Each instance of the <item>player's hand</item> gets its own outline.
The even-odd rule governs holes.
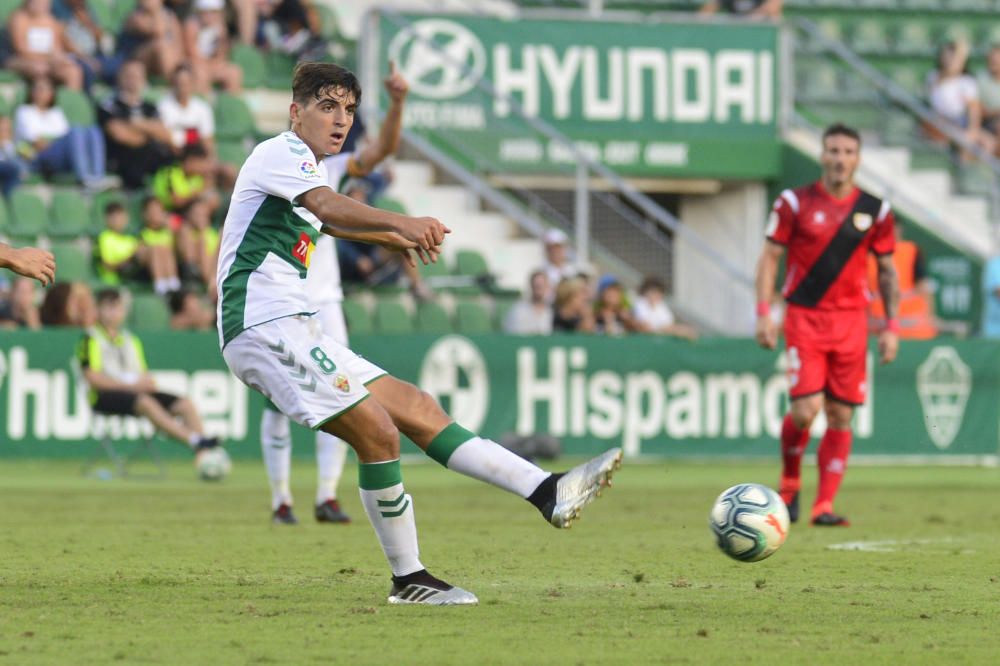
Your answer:
[[[770,316],[763,316],[757,318],[756,326],[755,339],[760,346],[766,349],[775,349],[777,345],[778,334],[777,325]]]
[[[402,75],[396,69],[394,60],[389,60],[389,74],[384,80],[384,85],[392,103],[400,103],[404,101],[408,93],[409,89],[408,83]]]
[[[888,330],[884,330],[879,334],[878,341],[878,347],[880,363],[884,365],[893,362],[897,356],[899,344],[898,335],[894,332]]]
[[[29,247],[11,250],[8,261],[10,269],[21,275],[38,280],[43,286],[47,286],[54,281],[56,268],[54,256],[49,252],[35,248]]]
[[[445,235],[452,231],[435,218],[431,217],[415,217],[409,219],[398,232],[406,240],[411,241],[424,250],[429,251],[440,246],[444,241]]]

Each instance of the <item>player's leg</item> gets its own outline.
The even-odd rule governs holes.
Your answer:
[[[621,449],[614,449],[564,474],[550,474],[489,439],[482,438],[453,422],[432,397],[411,384],[387,375],[369,382],[369,390],[386,409],[396,426],[436,461],[447,468],[506,490],[528,500],[556,527],[568,527],[578,516],[581,509],[598,495],[602,487],[609,484],[611,475],[621,462]]]
[[[812,524],[820,526],[847,526],[849,522],[846,517],[834,513],[833,504],[846,471],[846,467],[852,444],[851,422],[854,410],[854,406],[829,397],[825,402],[825,412],[827,420],[827,428],[817,450],[819,479],[817,494],[811,516]]]
[[[271,490],[272,523],[294,525],[298,522],[292,510],[294,502],[290,487],[290,475],[292,444],[289,419],[268,399],[262,412],[260,429],[262,455]]]
[[[348,445],[343,440],[321,431],[316,432],[317,487],[314,516],[318,522],[331,523],[350,523],[350,518],[341,507],[336,493],[346,460]],[[341,303],[337,301],[330,301],[320,306],[317,316],[324,334],[330,337],[345,347],[348,347],[348,336]]]
[[[780,440],[782,460],[782,468],[779,486],[779,492],[788,509],[790,521],[797,522],[799,513],[799,495],[801,487],[801,461],[810,441],[810,429],[823,404],[822,391],[826,373],[825,355],[818,353],[813,347],[801,344],[792,334],[788,341],[787,355],[789,382],[790,408],[783,421]]]

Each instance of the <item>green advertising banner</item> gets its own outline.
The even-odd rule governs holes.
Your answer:
[[[574,141],[581,150],[625,176],[652,177],[760,178],[773,176],[779,169],[778,117],[781,106],[779,27],[760,23],[712,23],[683,18],[676,22],[629,22],[526,18],[514,22],[490,17],[377,13],[379,41],[362,50],[364,71],[384,74],[391,59],[411,84],[403,126],[421,133],[465,163],[503,173],[562,172],[575,162],[569,151],[519,119],[506,98],[514,99],[528,117],[539,118]],[[366,78],[366,87],[380,87],[380,74]]]
[[[750,340],[713,339],[692,343],[651,337],[616,338],[559,336],[545,338],[436,336],[368,336],[355,340],[356,349],[397,376],[417,383],[436,397],[462,425],[496,439],[507,433],[547,432],[561,438],[566,454],[590,454],[620,444],[630,456],[721,457],[773,457],[787,402],[783,355],[761,350]],[[857,411],[855,453],[932,458],[946,456],[980,457],[997,455],[1000,438],[1000,343],[977,341],[904,343],[897,363],[883,367],[871,363],[869,403]],[[0,455],[85,455],[93,450],[95,435],[106,433],[115,440],[136,440],[148,425],[133,419],[94,417],[69,359],[79,334],[60,331],[42,333],[2,333],[0,342]],[[213,334],[163,333],[142,336],[149,362],[161,389],[189,396],[199,408],[209,433],[228,439],[234,456],[259,456],[258,429],[262,400],[227,373]],[[309,432],[299,429],[296,453],[309,456],[312,450]],[[182,453],[180,446],[160,448]]]

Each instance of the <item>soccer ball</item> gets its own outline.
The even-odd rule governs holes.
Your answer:
[[[727,555],[742,562],[755,562],[770,557],[784,542],[788,533],[789,521],[787,509],[778,494],[769,488],[759,484],[740,484],[725,490],[716,500],[710,515],[710,527],[717,540],[717,545]]]
[[[232,466],[230,458],[224,448],[218,446],[200,451],[197,455],[195,463],[199,478],[204,481],[220,481],[230,473]]]

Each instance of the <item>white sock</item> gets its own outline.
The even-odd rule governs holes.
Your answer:
[[[202,435],[198,433],[191,433],[188,437],[188,443],[191,448],[195,448],[202,438]]]
[[[359,489],[362,502],[394,575],[401,576],[416,572],[425,568],[419,560],[419,551],[412,498],[405,491],[402,483],[399,460],[376,463],[359,463]]]
[[[154,282],[154,290],[156,294],[160,295],[164,295],[170,291],[169,287],[169,283],[167,279],[159,279]]]
[[[289,420],[284,414],[268,409],[263,409],[261,421],[261,444],[263,457],[271,489],[272,499],[272,510],[276,510],[282,503],[292,507],[293,499],[290,490],[290,473],[292,444],[290,435]]]
[[[525,498],[529,497],[550,474],[528,461],[490,440],[479,437],[453,422],[434,438],[426,451],[427,455],[451,470],[491,484]]]
[[[174,276],[166,279],[168,291],[179,291],[181,287],[181,283],[178,276]]]
[[[316,451],[318,474],[316,504],[319,505],[329,500],[336,499],[337,495],[337,489],[344,467],[348,446],[344,441],[327,433],[321,431],[316,433]]]

